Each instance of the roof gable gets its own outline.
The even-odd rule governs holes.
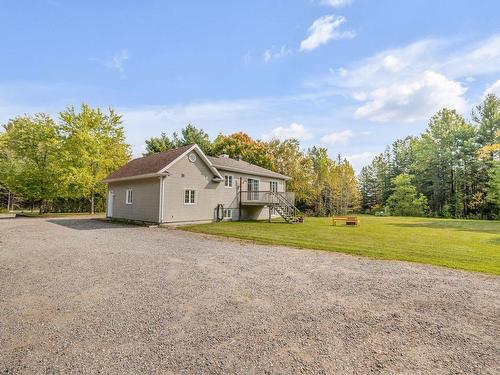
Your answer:
[[[117,180],[121,180],[142,178],[159,176],[167,171],[167,169],[183,156],[193,150],[200,156],[217,178],[223,178],[203,152],[196,144],[191,144],[174,149],[134,159],[130,161],[122,167],[111,174],[102,181],[105,182],[109,182]]]

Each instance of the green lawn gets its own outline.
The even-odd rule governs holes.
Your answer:
[[[291,246],[295,247],[333,251],[382,259],[403,260],[500,275],[500,222],[445,219],[386,217],[361,216],[361,225],[357,227],[341,225],[333,227],[330,218],[306,218],[304,223],[292,225],[277,220],[271,223],[262,221],[234,222],[225,222],[187,226],[184,230],[251,240],[261,243]]]

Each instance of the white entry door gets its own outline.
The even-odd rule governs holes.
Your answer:
[[[113,217],[113,205],[114,195],[113,191],[109,191],[108,193],[107,210],[107,216],[109,217]]]

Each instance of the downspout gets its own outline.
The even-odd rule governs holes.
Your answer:
[[[240,175],[239,192],[239,221],[241,221],[241,216],[242,205],[241,201],[242,197],[242,178]]]
[[[164,176],[160,176],[160,188],[159,207],[159,224],[163,223],[163,210],[164,192]]]

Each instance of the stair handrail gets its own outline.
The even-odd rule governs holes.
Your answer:
[[[280,200],[283,205],[284,202],[285,208],[288,210],[286,211],[292,210],[292,216],[297,216],[298,212],[299,214],[300,212],[296,206],[287,199],[279,192],[272,192],[271,190],[270,194],[278,198],[279,202]]]

